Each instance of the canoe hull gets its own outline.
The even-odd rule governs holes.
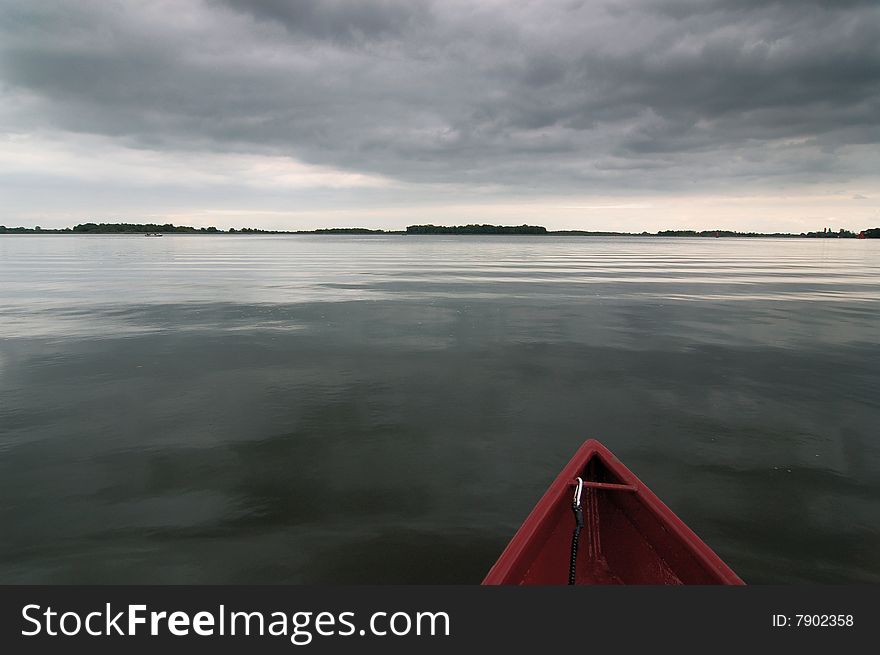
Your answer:
[[[585,482],[582,499],[585,517],[585,526],[580,538],[576,574],[576,584],[717,584],[742,585],[742,581],[705,543],[604,446],[595,439],[585,442],[547,490],[484,579],[483,584],[546,585],[567,584],[574,518],[571,507],[575,479],[580,476]]]

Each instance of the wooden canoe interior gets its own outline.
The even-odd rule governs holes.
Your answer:
[[[597,453],[593,453],[578,473],[585,481],[582,497],[586,525],[581,534],[577,561],[576,584],[718,584],[719,580],[715,571],[711,570],[656,511],[647,506],[638,489],[640,484],[637,478],[625,480],[611,470]],[[562,487],[559,499],[537,526],[528,546],[520,555],[518,565],[511,569],[505,584],[567,585],[574,518],[571,506],[571,500],[574,484]]]

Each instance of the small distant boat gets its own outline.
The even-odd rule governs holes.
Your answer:
[[[484,585],[630,584],[653,585],[711,584],[742,585],[743,581],[679,518],[600,442],[588,439],[564,468],[526,519],[483,581]]]
[[[150,237],[161,237],[164,235],[160,233],[145,233],[145,235],[143,236]]]

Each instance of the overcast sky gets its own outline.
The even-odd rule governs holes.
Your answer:
[[[240,0],[96,1],[0,0],[0,225],[65,226],[84,221],[171,221],[179,224],[299,229],[327,226],[401,227],[413,223],[532,223],[554,228],[635,230],[691,227],[783,231],[880,226],[880,3],[876,0],[517,0],[323,0]]]

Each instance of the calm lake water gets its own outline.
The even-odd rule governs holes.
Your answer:
[[[745,579],[752,583],[880,583],[880,241],[505,237],[20,236],[0,236],[0,583],[478,583],[554,476],[586,437],[601,439]]]

